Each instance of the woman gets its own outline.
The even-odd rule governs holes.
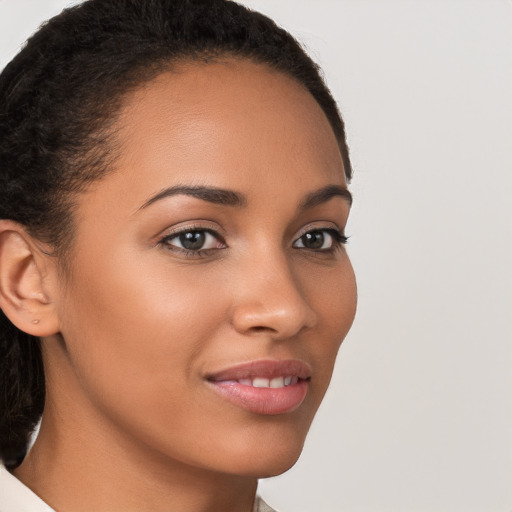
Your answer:
[[[0,470],[1,510],[130,511],[271,511],[256,495],[257,479],[279,474],[291,467],[300,454],[308,428],[328,386],[338,347],[352,324],[356,302],[355,276],[343,246],[351,196],[347,189],[351,170],[342,119],[316,67],[291,36],[261,15],[226,0],[90,0],[57,16],[35,34],[0,76],[0,280],[2,387],[0,453],[7,469]],[[42,415],[40,433],[27,454],[28,437]]]

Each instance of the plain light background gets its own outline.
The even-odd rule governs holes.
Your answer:
[[[260,493],[281,512],[512,512],[512,2],[505,0],[244,0],[246,4],[269,15],[304,42],[312,56],[320,63],[345,118],[355,173],[352,186],[355,202],[349,227],[351,255],[359,282],[359,311],[353,328],[341,349],[332,385],[315,421],[299,464],[286,474],[260,483]],[[38,24],[71,2],[64,0],[0,0],[0,67],[4,65]]]

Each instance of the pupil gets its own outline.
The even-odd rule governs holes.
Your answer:
[[[308,234],[303,235],[302,239],[304,247],[312,249],[319,249],[323,246],[324,242],[324,237],[323,233],[319,232],[306,233]]]
[[[179,237],[180,242],[183,248],[190,250],[199,250],[204,245],[205,237],[205,233],[198,231],[193,231],[180,234]]]

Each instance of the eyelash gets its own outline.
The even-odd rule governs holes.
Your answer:
[[[167,250],[179,252],[185,257],[198,258],[205,257],[216,251],[227,248],[225,241],[218,233],[211,229],[198,227],[190,227],[170,234],[163,237],[158,241],[158,245],[164,246]],[[342,232],[334,228],[316,228],[304,231],[300,235],[294,242],[293,246],[294,248],[315,253],[327,254],[333,254],[338,251],[341,247],[347,243],[349,237],[345,236]],[[204,249],[187,249],[183,247],[178,247],[168,242],[188,233],[199,233],[208,234],[212,236],[225,247],[221,247]],[[315,233],[327,233],[332,239],[332,246],[326,249],[314,249],[306,247],[295,247],[296,243],[301,240],[304,236],[313,234]]]
[[[163,246],[168,250],[178,252],[186,257],[205,257],[213,252],[227,247],[226,243],[220,235],[212,229],[199,227],[190,227],[165,236],[157,243]],[[225,246],[215,248],[192,250],[194,249],[187,249],[183,247],[178,247],[168,242],[188,233],[201,233],[213,236],[217,240]]]
[[[330,248],[324,249],[315,249],[304,247],[302,249],[314,252],[318,252],[322,253],[331,254],[335,252],[348,242],[348,237],[343,234],[342,232],[337,229],[333,228],[316,228],[314,229],[310,229],[305,231],[298,237],[294,243],[294,248],[302,248],[300,247],[295,247],[295,243],[302,239],[304,236],[309,235],[315,233],[327,233],[332,239],[332,244]]]

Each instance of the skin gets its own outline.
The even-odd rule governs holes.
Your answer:
[[[47,384],[47,402],[38,441],[15,474],[58,511],[206,511],[251,512],[258,478],[279,474],[294,465],[311,423],[329,383],[338,349],[352,323],[356,305],[356,289],[353,271],[344,246],[331,251],[303,248],[300,241],[305,230],[344,229],[350,209],[347,199],[338,195],[301,212],[298,207],[308,195],[331,184],[347,188],[339,149],[327,118],[310,94],[292,79],[256,63],[228,59],[224,62],[183,64],[129,95],[117,124],[121,153],[114,170],[77,199],[75,238],[67,274],[63,276],[55,259],[45,255],[37,243],[15,226],[4,225],[4,254],[31,260],[24,272],[12,272],[10,281],[25,307],[4,306],[17,325],[42,337]],[[305,401],[294,411],[279,415],[259,415],[232,404],[210,389],[205,376],[238,363],[261,360],[299,359],[310,366],[312,375]],[[144,203],[167,187],[179,185],[218,187],[244,195],[244,206],[221,205],[183,194],[163,198],[142,209]],[[220,236],[208,238],[211,249],[202,255],[180,251],[178,239],[161,239],[182,229],[211,229]],[[39,314],[37,325],[29,320]]]

